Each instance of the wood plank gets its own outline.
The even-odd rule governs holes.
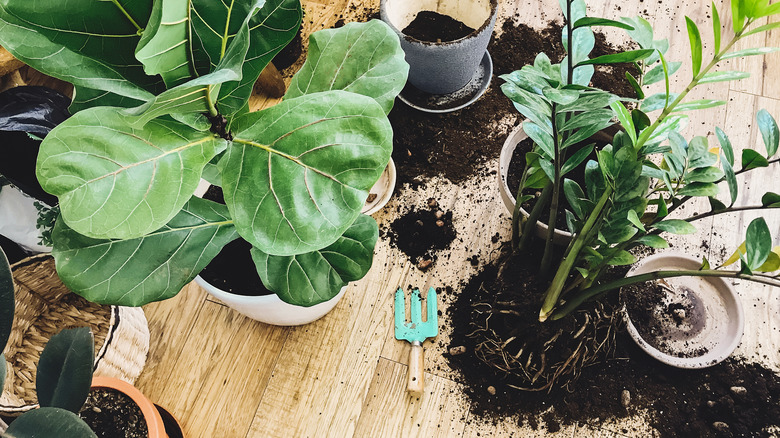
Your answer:
[[[410,396],[406,390],[407,366],[384,358],[380,358],[369,392],[363,407],[363,412],[356,427],[354,437],[390,437],[394,436],[415,437],[455,437],[462,436],[464,425],[462,421],[468,410],[468,403],[462,395],[457,384],[449,380],[427,373],[425,375],[425,393],[419,398]]]
[[[146,373],[141,389],[157,395],[152,399],[168,409],[182,421],[186,435],[191,437],[242,436],[248,429],[271,374],[272,366],[278,357],[289,329],[266,325],[249,319],[225,306],[206,301],[188,335],[177,339],[180,352],[178,356],[158,365],[154,374]]]

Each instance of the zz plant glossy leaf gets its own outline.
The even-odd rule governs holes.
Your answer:
[[[87,326],[69,329],[65,329],[50,338],[40,356],[36,378],[36,393],[40,406],[61,408],[77,413],[85,402],[92,382],[94,355],[94,341],[92,332]]]
[[[88,238],[77,233],[58,220],[55,225],[53,254],[55,258],[57,271],[64,284],[90,301],[105,304],[136,306],[173,297],[205,267],[226,244],[238,237],[224,205],[193,197],[167,225],[154,232],[139,238],[124,240],[103,240]]]
[[[97,436],[83,420],[75,414],[67,410],[58,408],[47,407],[30,411],[16,419],[9,427],[2,438],[25,438],[46,437],[69,438],[97,438]]]
[[[225,147],[225,141],[208,132],[197,132],[174,120],[156,119],[139,130],[128,125],[128,118],[115,108],[97,107],[76,114],[53,130],[42,143],[38,159],[37,176],[46,191],[59,197],[63,220],[76,231],[89,237],[126,239],[138,237],[159,229],[178,213],[197,187],[203,167]]]
[[[371,267],[374,249],[378,236],[378,228],[376,223],[370,216],[360,215],[341,237],[332,244],[320,250],[292,256],[275,256],[264,253],[256,248],[252,248],[252,256],[260,276],[265,286],[276,293],[285,302],[301,306],[310,306],[330,300],[350,281],[354,281],[363,277]]]
[[[371,187],[378,179],[388,162],[392,148],[392,129],[382,107],[372,98],[343,91],[329,91],[288,99],[269,109],[245,115],[235,120],[234,140],[219,163],[226,203],[240,235],[261,251],[272,255],[296,255],[317,250],[336,241],[356,219]]]
[[[320,31],[311,35],[306,62],[293,78],[284,99],[294,98],[306,94],[332,90],[343,90],[365,95],[374,98],[388,114],[392,107],[396,96],[405,85],[409,67],[405,61],[398,38],[387,25],[377,19],[364,23],[350,23],[340,28]]]

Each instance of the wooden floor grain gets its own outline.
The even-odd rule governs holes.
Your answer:
[[[377,244],[374,266],[365,279],[350,285],[344,298],[332,312],[314,324],[293,328],[273,327],[252,321],[217,302],[193,283],[173,299],[145,306],[152,337],[150,355],[137,386],[154,400],[172,411],[183,423],[188,437],[467,437],[544,436],[546,431],[518,427],[511,419],[494,425],[471,417],[468,402],[441,356],[448,336],[447,321],[440,321],[440,334],[436,341],[426,343],[426,393],[419,399],[409,397],[405,390],[407,344],[393,339],[392,296],[397,287],[455,286],[477,270],[466,259],[475,254],[483,261],[495,256],[497,244],[490,239],[497,233],[505,240],[509,218],[499,199],[492,175],[486,174],[459,186],[437,178],[418,191],[400,187],[386,208],[374,216],[384,228],[407,206],[434,197],[446,208],[457,212],[454,224],[460,237],[428,272],[419,271],[383,238]],[[696,90],[695,97],[727,100],[727,106],[693,114],[686,135],[706,135],[715,143],[714,126],[723,127],[736,147],[761,146],[754,115],[762,107],[780,119],[780,52],[770,55],[730,61],[721,69],[743,69],[753,73],[750,79],[728,85],[714,84]],[[712,38],[709,1],[676,2],[593,0],[589,6],[591,15],[612,18],[640,13],[654,24],[657,38],[670,37],[670,58],[685,61],[689,48],[683,15],[688,15],[699,24],[707,51]],[[780,291],[738,282],[737,289],[748,313],[745,335],[737,354],[780,369]],[[709,258],[714,264],[724,259],[741,241],[745,227],[757,214],[747,213],[701,223],[700,234],[677,241],[676,247]],[[305,0],[304,38],[311,32],[378,8],[378,1],[336,0]],[[549,20],[560,20],[556,0],[500,0],[500,21],[510,19],[542,29]],[[639,437],[653,434],[640,417],[595,428],[579,425],[564,427],[553,436],[621,437],[626,430]],[[755,172],[742,180],[743,204],[759,203],[761,194],[771,187],[780,188],[780,171],[776,165],[772,172]],[[780,30],[752,37],[751,45],[780,46]],[[773,235],[780,236],[780,214],[765,211]],[[690,67],[683,66],[671,87],[679,89],[690,76]],[[255,110],[275,103],[258,93],[250,103]],[[728,2],[718,3],[723,23],[730,21]],[[616,44],[625,41],[618,31],[608,35]],[[441,297],[440,310],[450,304]]]

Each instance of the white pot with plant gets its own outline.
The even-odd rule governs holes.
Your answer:
[[[294,77],[282,102],[259,112],[245,111],[254,81],[270,60],[297,33],[302,14],[298,0],[240,1],[231,9],[212,9],[200,0],[166,8],[135,5],[130,10],[117,3],[76,3],[64,11],[52,5],[51,12],[30,9],[27,2],[12,0],[0,10],[0,43],[19,59],[52,76],[63,78],[75,84],[74,115],[55,129],[42,142],[36,172],[43,188],[59,198],[61,214],[52,233],[58,274],[71,290],[95,302],[137,306],[174,296],[204,268],[226,244],[241,237],[252,245],[252,256],[267,287],[290,304],[307,307],[332,299],[348,282],[362,278],[371,266],[378,225],[360,213],[372,186],[388,164],[392,148],[392,129],[386,116],[409,71],[398,42],[386,24],[376,20],[312,34],[307,63]],[[223,188],[225,205],[192,196],[202,177]],[[210,31],[217,22],[231,38]],[[45,27],[37,18],[47,15]]]

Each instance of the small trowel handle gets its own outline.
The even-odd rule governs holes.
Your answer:
[[[412,395],[418,397],[422,395],[424,388],[424,350],[421,343],[418,341],[413,341],[410,352],[408,367],[408,392]]]

